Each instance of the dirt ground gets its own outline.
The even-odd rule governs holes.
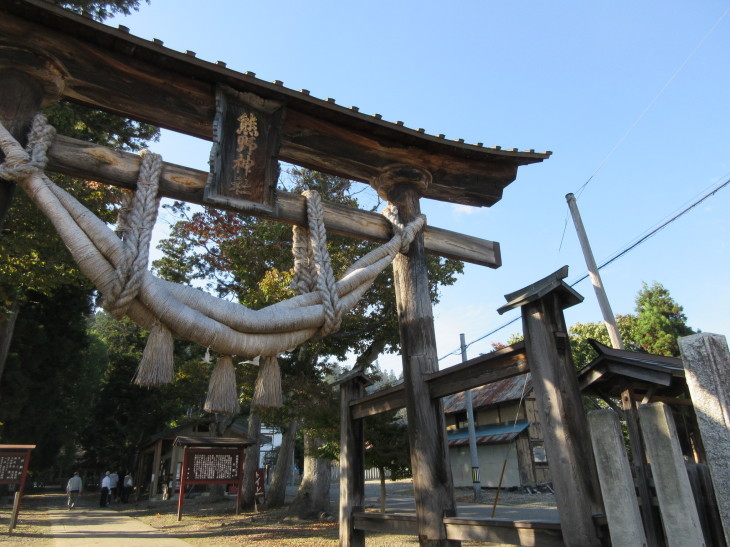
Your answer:
[[[286,518],[286,508],[257,512],[244,512],[235,516],[232,499],[212,503],[204,497],[186,501],[183,521],[177,522],[177,506],[175,501],[157,502],[143,502],[112,506],[112,510],[118,511],[140,520],[172,537],[178,538],[197,546],[272,545],[314,547],[338,545],[338,527],[336,516],[320,521],[304,521]],[[12,535],[8,535],[7,528],[10,507],[0,507],[0,544],[48,547],[53,545],[50,522],[46,512],[49,507],[57,507],[63,504],[65,497],[60,493],[40,495],[29,495],[25,497],[18,526]],[[537,507],[554,507],[554,496],[547,494],[536,494],[530,495],[513,492],[501,492],[499,498],[500,505],[518,505]],[[378,535],[368,534],[366,540],[368,547],[394,547],[418,545],[417,538],[397,535]],[[473,497],[472,489],[456,489],[457,501],[471,502]],[[495,491],[485,489],[483,503],[488,506],[493,503]],[[90,507],[94,504],[96,495],[89,494],[87,502]],[[482,544],[464,542],[464,547]]]

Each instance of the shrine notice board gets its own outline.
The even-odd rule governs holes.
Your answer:
[[[185,494],[186,485],[205,484],[234,484],[237,490],[236,507],[236,515],[239,511],[241,491],[242,472],[244,455],[243,447],[227,448],[199,446],[185,446],[184,451],[178,505],[178,521],[181,520]]]
[[[9,524],[9,533],[12,532],[16,525],[25,484],[31,452],[35,447],[35,445],[0,445],[0,484],[11,484],[20,486],[15,493],[14,502]]]

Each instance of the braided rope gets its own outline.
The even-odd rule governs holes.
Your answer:
[[[408,252],[410,245],[426,220],[425,215],[418,215],[416,219],[423,219],[423,223],[413,222],[405,225],[401,222],[397,206],[393,203],[389,203],[382,213],[390,222],[393,228],[395,233],[401,236],[402,242],[400,252],[404,254]]]
[[[163,163],[160,155],[145,150],[140,153],[141,159],[137,188],[129,206],[129,198],[125,198],[125,206],[120,213],[120,222],[125,251],[123,261],[116,269],[116,278],[110,289],[104,295],[104,307],[114,317],[118,319],[126,315],[128,308],[139,292],[148,264],[151,235],[157,216],[160,200],[157,193]]]
[[[317,335],[323,337],[339,329],[344,311],[337,292],[336,281],[331,265],[329,254],[327,250],[326,228],[324,222],[324,209],[320,195],[311,189],[303,192],[306,200],[308,226],[305,230],[295,227],[294,234],[293,251],[295,259],[295,275],[292,281],[292,287],[301,294],[317,291],[320,295],[324,313],[324,323]]]
[[[25,150],[17,146],[17,142],[3,125],[0,133],[0,148],[6,153],[4,162],[0,167],[0,177],[17,182],[40,170],[44,170],[47,162],[47,151],[56,133],[55,128],[48,123],[45,115],[37,114],[32,121]]]
[[[322,296],[318,289],[258,310],[221,300],[194,288],[163,281],[146,270],[142,272],[143,280],[137,296],[126,311],[130,318],[145,329],[153,329],[158,323],[173,332],[175,337],[192,341],[219,353],[231,355],[273,355],[289,350],[320,332],[326,321],[324,307],[332,308],[336,315],[354,307],[379,273],[390,264],[397,253],[406,247],[425,223],[425,217],[420,216],[404,227],[394,227],[394,236],[389,241],[357,260],[334,286],[332,293],[338,295],[340,300]],[[51,221],[84,274],[90,278],[102,294],[107,294],[118,278],[117,269],[128,263],[127,234],[121,239],[100,220],[68,193],[54,184],[44,175],[40,164],[47,137],[33,139],[30,156],[0,123],[0,146],[6,157],[5,165],[0,165],[0,175],[16,180],[38,207]],[[308,237],[322,250],[326,244],[323,228],[317,230],[316,225],[309,229],[317,235]],[[327,281],[326,268],[322,268],[319,286],[332,288],[332,283]],[[313,223],[321,222],[323,215],[313,210],[311,216]],[[52,134],[51,127],[38,132]],[[139,236],[137,247],[141,246],[143,237]],[[317,262],[312,258],[305,258],[307,263]],[[317,197],[311,207],[316,208]],[[123,215],[131,217],[131,210]]]

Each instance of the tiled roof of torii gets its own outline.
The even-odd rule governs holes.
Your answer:
[[[286,110],[281,131],[280,158],[284,161],[368,183],[390,165],[415,164],[431,172],[434,181],[423,193],[423,197],[478,206],[490,206],[500,199],[504,187],[515,179],[518,166],[544,161],[551,153],[466,143],[461,139],[447,139],[444,134],[430,135],[421,128],[408,128],[402,121],[387,122],[379,114],[367,115],[357,108],[338,105],[333,98],[321,99],[311,96],[307,90],[296,91],[285,87],[281,81],[265,82],[249,72],[242,73],[229,69],[224,62],[211,63],[198,59],[192,51],[178,52],[165,47],[160,39],[149,41],[132,35],[126,27],[112,28],[39,0],[0,0],[0,39],[7,43],[22,39],[24,46],[34,50],[53,49],[54,56],[65,72],[65,95],[72,100],[104,109],[104,101],[110,101],[119,114],[187,134],[210,140],[215,103],[215,86],[220,85],[283,104]],[[123,74],[114,73],[114,67],[131,62],[133,68]],[[139,92],[142,99],[130,100],[131,92]],[[104,63],[105,57],[124,63]],[[131,73],[140,80],[127,83]],[[85,63],[94,63],[94,74]]]

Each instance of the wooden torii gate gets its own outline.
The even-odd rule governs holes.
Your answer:
[[[31,118],[42,106],[64,99],[213,142],[211,173],[165,163],[159,190],[162,196],[253,214],[288,223],[305,225],[304,198],[284,192],[274,192],[280,160],[373,185],[380,195],[397,206],[404,225],[420,213],[420,197],[476,206],[491,206],[501,198],[503,188],[516,178],[518,166],[544,161],[550,152],[507,150],[448,139],[362,113],[356,107],[344,108],[331,99],[321,100],[306,92],[287,89],[279,80],[271,83],[228,69],[224,62],[210,63],[197,59],[194,52],[172,52],[159,40],[148,41],[131,35],[125,26],[114,29],[39,0],[0,0],[0,120],[22,144]],[[426,252],[495,268],[502,264],[497,243],[428,226],[416,239],[407,254],[400,254],[394,263],[401,340],[419,535],[423,544],[451,544],[445,536],[441,518],[455,510],[441,401],[430,397],[424,377],[437,371],[437,356],[425,258]],[[49,150],[48,170],[134,189],[140,162],[136,156],[58,135]],[[382,216],[330,204],[325,207],[325,224],[330,232],[376,241],[387,241],[391,228]],[[0,184],[0,224],[11,200],[12,184]],[[253,119],[258,125],[256,134],[245,132]]]

